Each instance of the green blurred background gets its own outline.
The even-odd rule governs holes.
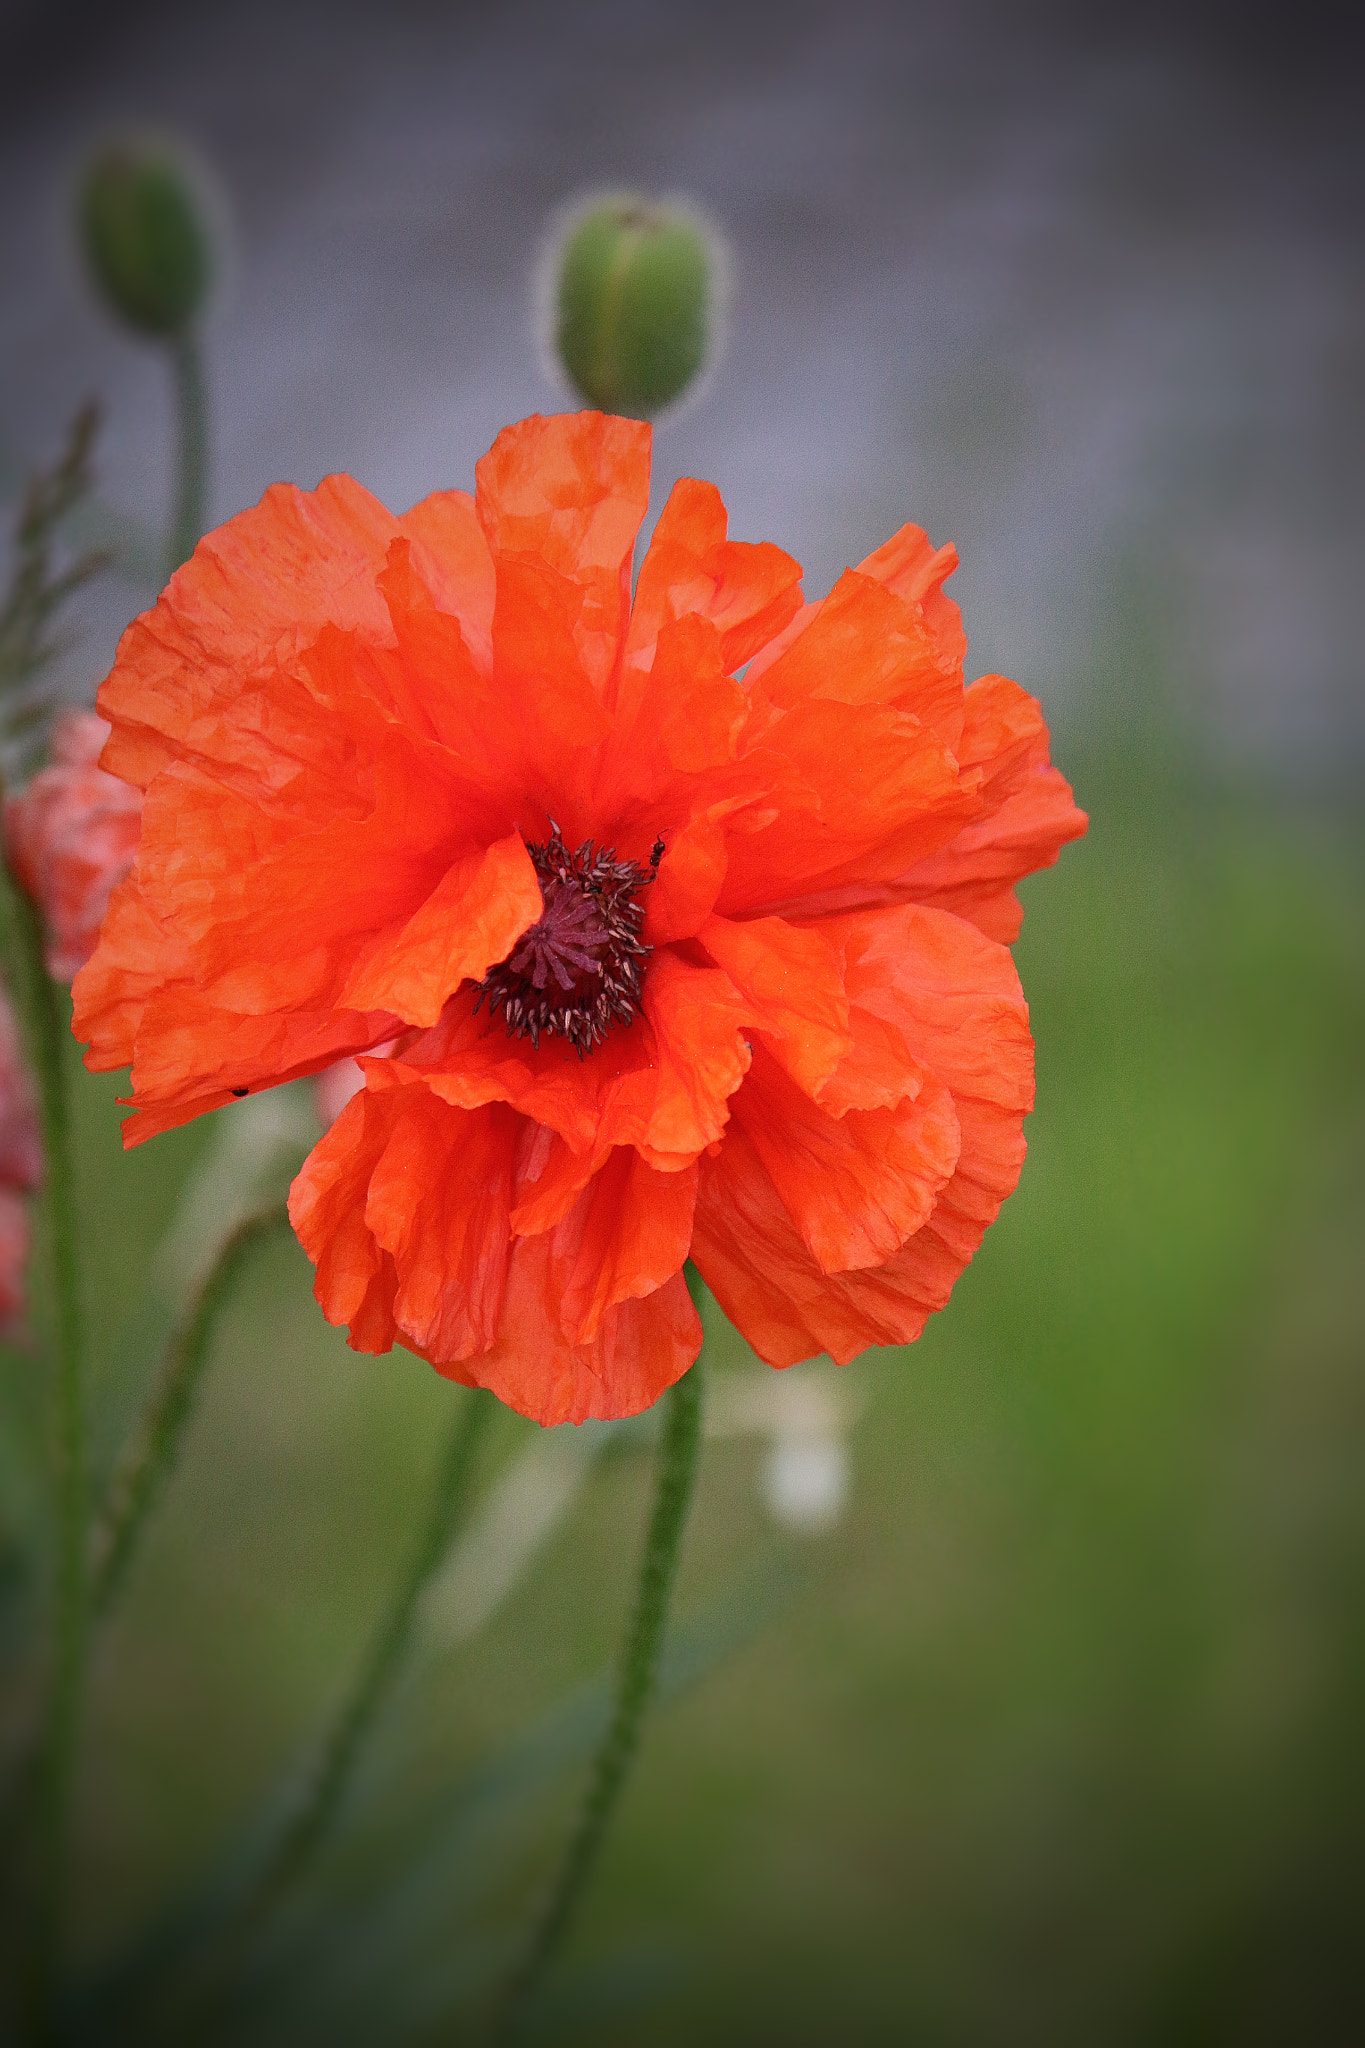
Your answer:
[[[1365,1670],[1365,1178],[1365,861],[1346,473],[1359,430],[1359,276],[1314,192],[1345,173],[1304,141],[1334,107],[1328,76],[1176,38],[1075,50],[1075,16],[1039,14],[1043,60],[1012,94],[1008,36],[983,80],[999,160],[983,187],[938,169],[911,193],[905,105],[946,149],[984,137],[970,22],[949,38],[922,17],[923,68],[894,11],[864,8],[862,68],[822,69],[828,9],[796,9],[780,61],[746,30],[718,54],[718,9],[655,9],[653,42],[614,9],[547,10],[408,10],[360,121],[364,8],[343,9],[326,109],[279,110],[304,74],[306,34],[284,31],[274,100],[261,82],[262,16],[219,47],[130,8],[125,44],[72,7],[65,44],[20,8],[14,32],[46,114],[9,146],[8,169],[55,164],[109,115],[188,112],[243,211],[218,376],[216,517],[251,498],[278,466],[304,482],[343,460],[394,502],[465,474],[502,419],[543,404],[522,293],[533,223],[572,180],[683,179],[730,225],[737,252],[735,328],[711,398],[660,441],[660,473],[715,476],[742,537],[776,536],[804,556],[815,589],[907,515],[959,539],[972,648],[1042,692],[1092,832],[1029,884],[1018,958],[1038,1045],[1039,1093],[1023,1180],[944,1313],[914,1348],[867,1356],[841,1376],[858,1397],[847,1508],[835,1527],[802,1536],[772,1519],[753,1439],[709,1443],[680,1586],[678,1680],[657,1719],[545,2024],[556,2038],[628,2043],[1251,2044],[1365,2039],[1361,1976]],[[302,1254],[282,1244],[259,1260],[224,1326],[191,1440],[98,1666],[82,1793],[80,1943],[93,1959],[174,1898],[337,1698],[383,1601],[458,1394],[406,1354],[360,1360],[319,1319]],[[279,2040],[387,2040],[509,1938],[567,1824],[586,1698],[618,1639],[648,1491],[647,1438],[627,1432],[602,1447],[566,1518],[484,1632],[455,1649],[430,1628],[315,1898],[341,1986],[358,1926],[382,1929],[373,1873],[446,1840],[454,1860],[391,1901],[411,1948],[326,2022],[278,2017]],[[213,1132],[207,1125],[121,1155],[111,1085],[79,1077],[80,1161],[92,1267],[100,1449],[107,1458],[146,1381],[142,1278]],[[154,523],[164,495],[159,386],[45,277],[32,244],[27,310],[6,315],[12,389],[32,396],[41,432],[4,405],[10,443],[40,452],[89,379],[111,394],[109,496]],[[884,194],[905,196],[908,365],[768,342],[752,301],[875,218],[861,253],[869,290],[895,253]],[[447,192],[448,159],[374,156],[373,123],[401,136],[424,49],[462,101],[468,187]],[[1143,79],[1170,87],[1148,157],[1083,153],[1085,89],[1119,70],[1143,130]],[[4,1353],[7,1514],[27,1525],[42,1392],[28,1354]],[[1111,352],[1127,291],[1166,339],[1199,330],[1175,372]],[[1095,234],[1055,238],[979,313],[1007,251],[1040,252],[1017,186]],[[67,688],[89,689],[128,590],[92,600]],[[609,85],[639,94],[591,146],[593,97],[569,101],[599,53]],[[1227,200],[1243,151],[1268,159],[1282,211]],[[1238,331],[1259,272],[1282,349],[1210,344]],[[440,263],[456,270],[464,365],[439,357]],[[805,186],[757,172],[805,115]],[[409,296],[379,348],[385,239]],[[957,274],[933,236],[989,213]],[[1176,157],[1204,167],[1181,196],[1139,176]],[[507,1417],[489,1471],[509,1472],[534,1433]],[[880,438],[838,471],[841,421]],[[1288,307],[1284,249],[1321,288]],[[718,1370],[763,1372],[718,1328]],[[338,419],[329,414],[325,318],[334,320]],[[269,236],[260,147],[286,222]],[[355,164],[390,181],[366,216]],[[358,235],[362,277],[325,296]],[[1110,251],[1098,318],[1086,251]],[[894,124],[877,68],[907,87]],[[316,302],[280,283],[290,251]],[[330,122],[321,172],[302,146]],[[861,301],[845,280],[849,349]],[[1051,93],[1030,128],[1027,86]]]
[[[1194,792],[1129,754],[1082,777],[1096,822],[1056,872],[1032,883],[1020,957],[1038,1042],[1040,1097],[1024,1179],[944,1314],[915,1348],[870,1356],[848,1370],[868,1399],[853,1436],[850,1505],[832,1533],[785,1536],[763,1511],[752,1444],[709,1445],[681,1583],[680,1623],[738,1645],[657,1720],[566,1974],[583,1973],[587,2040],[1255,2043],[1352,2040],[1358,2015],[1365,1518],[1360,1029],[1365,992],[1360,835],[1342,822]],[[302,1255],[283,1247],[260,1264],[228,1320],[186,1456],[102,1660],[86,1778],[82,1919],[96,1947],[180,1885],[337,1694],[383,1601],[456,1393],[409,1356],[359,1360],[319,1320]],[[554,1543],[485,1635],[461,1654],[429,1658],[384,1731],[390,1777],[356,1832],[385,1846],[375,1814],[411,1815],[606,1661],[624,1613],[649,1468],[631,1449],[602,1462]],[[85,1079],[81,1092],[83,1184],[97,1273],[101,1409],[109,1425],[136,1381],[115,1339],[199,1136],[119,1154],[108,1087]],[[566,1817],[561,1796],[518,1820],[508,1871],[475,1924],[496,1933],[533,1883]],[[495,1454],[510,1459],[527,1430],[508,1418]],[[720,1364],[759,1372],[721,1332]],[[433,1926],[434,1962],[463,1930]]]

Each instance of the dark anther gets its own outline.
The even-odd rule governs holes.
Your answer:
[[[234,1087],[231,1091],[232,1095],[239,1099],[248,1095],[249,1091],[248,1087]]]
[[[530,1036],[534,1047],[541,1035],[565,1037],[583,1057],[617,1024],[628,1025],[640,1011],[644,962],[651,949],[640,937],[645,910],[639,894],[654,880],[665,846],[657,839],[648,866],[616,857],[615,847],[598,851],[589,839],[571,854],[552,818],[550,839],[527,848],[540,882],[545,911],[537,923],[521,937],[512,953],[480,982],[473,1009],[488,1000],[490,1015],[504,1014],[509,1036]]]

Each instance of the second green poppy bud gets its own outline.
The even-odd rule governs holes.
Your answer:
[[[108,145],[90,163],[79,194],[79,219],[84,251],[99,288],[116,314],[139,334],[169,340],[185,332],[201,310],[211,278],[212,256],[208,230],[188,170],[168,146],[133,139]]]
[[[629,196],[597,202],[573,220],[557,252],[554,274],[554,327],[557,356],[571,383],[592,406],[610,412],[647,419],[680,397],[702,369],[714,343],[717,253],[696,221],[675,208]]]

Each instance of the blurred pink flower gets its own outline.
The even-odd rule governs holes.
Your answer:
[[[97,764],[110,728],[94,711],[70,711],[59,719],[54,733],[52,762],[4,806],[4,847],[12,872],[44,912],[47,970],[59,982],[69,983],[93,951],[112,891],[130,869],[140,833],[142,798],[140,790],[103,771]]]
[[[348,1057],[323,1070],[314,1078],[314,1096],[318,1118],[324,1129],[330,1128],[346,1105],[365,1086],[364,1075],[357,1061]]]
[[[365,1075],[356,1059],[348,1057],[336,1062],[315,1076],[313,1084],[316,1113],[324,1130],[329,1129],[350,1100],[365,1087]],[[400,1038],[383,1041],[373,1049],[372,1057],[387,1057],[398,1047]]]
[[[29,1248],[29,1219],[24,1196],[41,1182],[42,1174],[42,1150],[34,1099],[24,1065],[12,1011],[5,996],[0,991],[0,1330],[4,1330],[24,1309],[24,1274]]]

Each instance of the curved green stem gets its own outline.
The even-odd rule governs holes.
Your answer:
[[[613,1712],[595,1758],[583,1807],[556,1880],[498,2016],[497,2039],[511,2041],[574,1917],[597,1859],[639,1741],[643,1719],[655,1689],[668,1612],[698,1462],[702,1414],[702,1363],[701,1359],[669,1390],[658,1460],[657,1487],[643,1552],[636,1597],[620,1667]]]
[[[172,343],[172,362],[176,395],[178,446],[177,485],[169,548],[168,573],[172,573],[189,558],[205,527],[207,484],[207,405],[202,352],[198,335],[189,329]]]
[[[272,1903],[297,1879],[336,1819],[362,1746],[393,1683],[409,1641],[419,1599],[445,1558],[468,1507],[476,1453],[498,1403],[493,1395],[482,1389],[473,1391],[461,1406],[440,1464],[429,1515],[389,1609],[374,1634],[350,1694],[333,1723],[305,1796],[236,1919],[241,1939],[257,1926]]]
[[[45,969],[41,916],[29,896],[5,879],[7,937],[17,997],[24,1014],[29,1055],[39,1089],[55,1323],[55,1459],[57,1546],[54,1641],[41,1760],[38,1916],[32,1960],[35,1995],[40,2015],[47,2013],[62,1940],[69,1845],[71,1790],[88,1635],[86,1551],[90,1496],[86,1409],[85,1330],[65,1054],[68,1025],[61,994]]]
[[[290,1229],[287,1206],[279,1201],[246,1216],[227,1237],[181,1324],[170,1337],[158,1381],[136,1434],[116,1469],[96,1527],[90,1602],[92,1622],[102,1619],[123,1580],[150,1511],[173,1466],[198,1391],[218,1315],[255,1249],[273,1233]]]

